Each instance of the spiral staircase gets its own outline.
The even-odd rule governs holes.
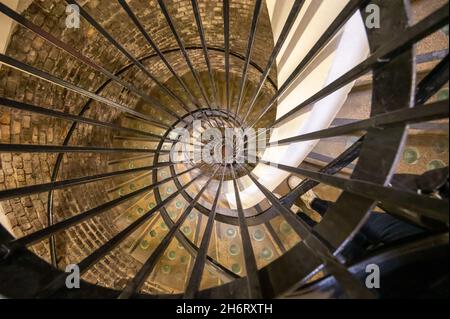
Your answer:
[[[439,286],[448,279],[448,199],[433,195],[394,182],[398,173],[424,173],[423,166],[406,167],[402,161],[418,164],[417,147],[409,147],[410,135],[437,145],[440,159],[429,160],[427,170],[448,166],[448,97],[438,96],[448,84],[448,36],[441,30],[448,25],[448,2],[435,0],[426,15],[414,22],[411,15],[419,1],[348,0],[250,0],[60,1],[55,0],[0,1],[1,23],[7,35],[0,59],[0,121],[1,127],[0,224],[0,295],[9,298],[358,298],[442,295]],[[198,134],[213,128],[259,128],[267,147],[257,152],[255,161],[174,160],[170,153],[181,143],[193,147],[208,143]],[[427,230],[426,235],[390,245],[362,258],[351,257],[352,242],[373,209],[387,213]],[[300,196],[313,189],[320,197],[335,201],[323,219],[305,208]],[[377,264],[381,270],[382,287],[376,290],[365,287],[366,265]],[[83,281],[78,289],[66,287],[67,266],[77,264]],[[426,181],[448,183],[448,169],[441,170]],[[379,26],[372,27],[366,22],[373,17],[370,7],[379,9]],[[181,142],[174,130],[185,129],[193,138]],[[69,27],[71,15],[79,11],[79,27]],[[318,223],[310,228],[298,214],[306,214]],[[447,136],[428,134],[437,127],[447,130]],[[431,54],[416,53],[431,40]],[[437,48],[443,36],[447,46]]]

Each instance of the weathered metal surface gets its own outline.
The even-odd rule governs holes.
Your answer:
[[[246,217],[241,202],[235,164],[224,167],[211,210],[199,204],[199,199],[217,173],[217,168],[195,197],[191,198],[186,189],[200,178],[204,171],[183,186],[178,177],[199,167],[195,166],[177,174],[171,162],[159,162],[163,144],[168,140],[169,129],[175,125],[188,126],[192,119],[213,117],[216,125],[245,125],[230,109],[230,54],[244,60],[237,107],[239,112],[249,65],[262,72],[260,82],[247,110],[244,123],[304,2],[296,1],[265,69],[254,64],[250,58],[262,1],[256,0],[245,57],[230,51],[229,1],[223,2],[224,34],[224,48],[209,48],[206,42],[197,0],[190,0],[202,47],[186,46],[181,39],[165,3],[160,0],[159,5],[179,47],[161,52],[125,1],[119,3],[156,53],[147,57],[157,57],[165,63],[197,108],[194,112],[177,96],[149,73],[142,64],[143,59],[138,60],[121,45],[85,11],[81,10],[83,17],[112,44],[130,60],[130,64],[115,74],[110,73],[71,47],[39,28],[4,5],[0,5],[2,12],[76,58],[104,74],[109,79],[95,92],[91,92],[2,54],[0,62],[90,98],[77,116],[2,98],[0,104],[19,110],[74,121],[62,145],[0,144],[1,152],[59,152],[51,183],[0,191],[0,199],[7,199],[49,190],[49,227],[15,240],[0,226],[0,293],[13,297],[119,297],[119,292],[84,283],[83,288],[72,292],[63,288],[65,273],[53,269],[26,250],[25,246],[43,240],[150,190],[154,190],[157,205],[80,262],[80,268],[83,273],[124,240],[158,210],[169,228],[169,232],[120,297],[227,298],[289,297],[322,296],[370,297],[359,283],[362,262],[347,268],[344,251],[378,201],[390,213],[422,226],[440,230],[447,234],[412,243],[373,257],[378,263],[386,263],[393,258],[405,266],[417,260],[417,251],[428,253],[432,260],[442,252],[435,247],[448,246],[448,199],[441,200],[412,192],[416,189],[430,194],[448,184],[448,168],[430,173],[414,180],[392,175],[405,140],[407,124],[448,117],[447,101],[421,106],[448,81],[448,54],[422,81],[415,90],[415,64],[412,45],[448,23],[448,4],[415,25],[410,26],[405,1],[372,0],[381,8],[383,28],[367,30],[371,52],[370,57],[274,122],[276,126],[293,116],[304,107],[321,99],[369,71],[373,71],[373,89],[371,115],[369,119],[282,140],[281,144],[328,137],[364,130],[367,134],[319,172],[301,168],[277,165],[282,170],[309,177],[283,198],[279,199],[267,189],[248,171],[249,177],[267,198],[270,208],[255,207],[257,215]],[[151,169],[153,181],[151,185],[53,225],[52,210],[52,190],[96,181]],[[158,86],[178,102],[187,113],[182,117],[163,105],[155,105],[178,120],[169,125],[98,95],[109,82],[115,81],[151,102],[151,98],[117,76],[132,65],[137,67],[155,81]],[[159,257],[173,238],[177,239],[196,260],[184,295],[141,296],[137,293]],[[136,152],[155,153],[152,166],[89,176],[56,182],[63,152]],[[287,252],[280,240],[269,231],[284,255],[258,271],[248,230],[248,226],[266,223],[280,214],[303,239]],[[146,136],[160,142],[155,150],[67,146],[78,122]],[[241,278],[209,256],[207,250],[215,220],[239,226],[244,253],[246,277]],[[320,183],[326,183],[344,191],[319,224],[313,228],[303,224],[288,208],[296,198]],[[210,49],[224,53],[226,80],[227,110],[213,109],[187,51],[203,50],[215,100],[217,96],[209,53]],[[89,119],[82,116],[93,99],[167,130],[163,136]],[[304,68],[358,9],[362,9],[369,1],[351,0],[262,111],[251,127],[273,106],[277,99]],[[181,51],[208,108],[203,108],[165,58],[165,53]],[[199,248],[180,231],[179,227],[193,208],[208,216],[207,226]],[[226,172],[231,173],[237,207],[237,218],[218,214],[216,210]],[[201,276],[206,263],[234,281],[221,286],[199,291]],[[182,195],[190,204],[174,224],[165,208],[177,195]],[[313,285],[297,290],[316,269],[324,269],[332,275]],[[177,191],[163,201],[157,186],[170,180],[175,182]],[[350,180],[332,176],[358,158]],[[172,176],[158,182],[155,168],[169,166]],[[55,265],[56,255],[52,240],[52,260]],[[392,38],[393,29],[402,35]],[[207,118],[209,126],[215,125]],[[67,0],[72,5],[77,1]]]

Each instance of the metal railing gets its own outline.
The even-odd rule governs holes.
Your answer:
[[[170,229],[123,291],[112,295],[121,298],[130,298],[137,295],[160,257],[173,239],[177,238],[193,257],[194,261],[185,292],[178,297],[244,297],[255,298],[280,296],[294,287],[301,286],[314,271],[321,269],[333,276],[348,297],[368,298],[373,296],[349,270],[340,253],[356,233],[376,202],[389,208],[389,213],[422,227],[448,232],[448,202],[388,186],[396,159],[403,146],[407,124],[448,118],[448,101],[425,104],[448,80],[448,55],[413,90],[413,45],[448,24],[448,3],[415,25],[409,26],[404,1],[387,4],[382,19],[397,19],[400,32],[392,37],[393,31],[384,29],[367,32],[372,53],[368,58],[281,117],[273,121],[271,126],[276,127],[290,119],[306,107],[329,95],[368,72],[373,71],[372,117],[345,125],[291,137],[270,143],[269,147],[337,136],[364,130],[365,136],[319,171],[283,165],[258,159],[258,164],[273,165],[282,170],[308,178],[284,197],[278,198],[262,184],[247,165],[233,164],[211,169],[209,174],[202,170],[206,164],[188,166],[185,171],[176,173],[173,162],[159,161],[160,155],[169,153],[161,146],[168,143],[173,146],[178,141],[168,137],[169,130],[180,125],[188,127],[193,119],[202,118],[211,126],[240,123],[253,128],[276,104],[277,100],[358,9],[364,15],[364,8],[369,2],[376,3],[381,1],[351,0],[251,123],[247,122],[264,85],[268,81],[277,57],[304,4],[304,0],[296,0],[265,67],[261,68],[250,61],[263,1],[255,0],[245,56],[230,52],[230,2],[223,0],[224,48],[208,47],[197,0],[190,0],[202,47],[190,47],[182,41],[174,20],[164,1],[158,0],[158,4],[179,47],[172,50],[181,52],[206,106],[197,98],[166,58],[167,50],[161,50],[125,0],[117,1],[158,57],[167,68],[195,108],[191,108],[181,97],[160,81],[144,66],[143,61],[128,51],[81,6],[80,15],[129,60],[129,65],[113,75],[68,44],[56,38],[2,3],[0,9],[2,13],[105,76],[108,80],[97,91],[92,92],[1,53],[0,63],[89,98],[79,114],[75,115],[0,97],[0,106],[69,121],[73,123],[62,145],[0,144],[0,152],[21,153],[59,153],[50,183],[0,190],[0,201],[48,191],[48,227],[16,239],[8,238],[1,242],[0,276],[11,276],[15,264],[27,259],[31,268],[34,264],[25,247],[50,238],[52,264],[56,266],[57,254],[54,235],[137,197],[154,190],[158,204],[78,263],[83,274],[159,211]],[[153,172],[150,185],[54,224],[52,191],[144,171]],[[63,155],[70,152],[144,153],[153,154],[153,165],[56,182]],[[275,216],[282,216],[302,240],[278,259],[258,270],[248,228],[252,225],[267,224]],[[239,226],[242,243],[246,277],[241,278],[207,254],[215,220]],[[138,135],[159,143],[156,149],[67,146],[78,123],[108,128],[115,131]],[[344,192],[318,227],[311,228],[288,209],[294,200],[320,183],[330,185]],[[83,116],[93,100],[167,131],[164,136],[87,118]],[[170,125],[98,94],[113,80],[174,120]],[[238,180],[240,174],[245,174],[264,195],[271,208],[253,217],[246,217],[241,201]],[[177,102],[179,109],[163,104],[119,76],[133,65],[157,85],[160,90]],[[48,269],[46,280],[35,288],[34,296],[46,297],[80,293],[88,294],[98,288],[89,285],[77,292],[64,291],[65,273]],[[198,247],[180,231],[180,226],[194,208],[208,217],[203,237]],[[226,174],[231,174],[237,209],[237,218],[218,214],[217,209],[222,193]],[[219,105],[218,90],[210,55],[212,50],[223,54],[226,85],[226,105]],[[236,105],[231,106],[230,77],[230,55],[244,61]],[[228,284],[200,291],[202,275],[207,263],[232,281]],[[187,51],[191,49],[202,50],[205,59],[212,96],[208,94]],[[261,74],[259,82],[248,103],[244,103],[243,95],[250,66],[258,67]],[[183,196],[189,203],[178,220],[173,223],[165,209],[179,195]],[[201,205],[199,201],[213,179],[219,181],[210,210]],[[157,187],[172,180],[179,189],[163,201]],[[333,176],[359,157],[351,179]],[[206,178],[194,199],[186,192],[186,188]],[[169,167],[173,176],[157,181],[156,170],[162,167]],[[196,171],[196,176],[183,186],[177,178]],[[392,81],[398,81],[398,73],[404,82],[398,84],[393,95]],[[383,168],[372,156],[383,153]],[[273,237],[284,253],[286,249],[272,230]],[[241,122],[238,115],[241,110],[246,113]],[[72,0],[67,0],[67,4],[78,4]],[[20,273],[12,276],[20,281]],[[185,115],[178,115],[181,108]],[[286,270],[287,263],[293,266]]]

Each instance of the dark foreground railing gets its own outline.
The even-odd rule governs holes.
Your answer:
[[[193,15],[200,39],[208,73],[212,97],[208,94],[188,53],[189,48],[181,39],[174,20],[163,0],[158,1],[161,10],[181,52],[203,100],[197,98],[166,58],[167,51],[161,50],[126,1],[118,0],[119,4],[175,79],[193,105],[188,105],[182,98],[155,77],[143,64],[143,60],[132,55],[113,36],[81,7],[80,15],[129,60],[129,65],[114,75],[68,44],[61,41],[0,2],[2,13],[105,76],[108,80],[94,93],[0,53],[1,63],[89,98],[78,116],[0,97],[0,105],[9,108],[70,121],[72,125],[62,145],[0,144],[0,152],[23,153],[36,152],[59,153],[50,183],[0,190],[0,201],[48,191],[48,227],[14,240],[4,232],[0,237],[0,293],[13,296],[59,297],[78,296],[136,298],[158,259],[175,237],[195,259],[184,294],[174,297],[242,297],[246,298],[277,297],[300,286],[305,287],[290,296],[307,296],[313,291],[332,290],[338,285],[346,297],[373,298],[372,293],[362,285],[355,265],[349,268],[341,253],[354,236],[375,204],[385,207],[389,213],[433,232],[448,233],[448,200],[433,198],[389,185],[398,156],[402,149],[408,124],[448,118],[448,101],[425,104],[448,80],[448,54],[419,84],[415,85],[413,45],[448,24],[448,3],[415,25],[409,25],[404,1],[384,1],[381,20],[396,21],[397,30],[383,28],[367,31],[371,52],[368,58],[284,115],[274,121],[271,126],[276,127],[286,122],[302,110],[371,71],[373,75],[373,98],[370,118],[273,142],[269,146],[283,145],[365,131],[364,136],[319,172],[258,159],[259,164],[275,166],[280,169],[307,178],[283,198],[279,198],[262,184],[247,165],[234,164],[212,167],[205,173],[205,163],[186,165],[186,171],[177,173],[173,170],[174,162],[159,160],[159,156],[169,152],[162,149],[163,144],[175,145],[177,140],[167,137],[170,130],[178,125],[190,126],[193,119],[202,118],[210,126],[242,125],[253,128],[276,104],[277,100],[353,15],[359,10],[364,17],[364,7],[369,3],[380,4],[381,0],[351,0],[274,95],[251,122],[247,122],[271,70],[303,5],[304,0],[296,0],[265,67],[260,69],[260,80],[248,103],[244,103],[243,94],[247,79],[255,37],[263,1],[256,0],[245,55],[240,57],[244,62],[236,106],[231,104],[230,79],[230,56],[237,57],[230,50],[230,2],[223,0],[224,48],[208,48],[197,1],[191,0]],[[78,291],[68,291],[64,286],[66,274],[46,266],[23,248],[49,238],[52,263],[56,266],[57,254],[54,235],[157,188],[168,181],[174,181],[179,189],[163,201],[158,194],[156,205],[78,263],[82,274],[120,244],[134,231],[159,211],[170,229],[134,277],[120,293],[87,284]],[[150,185],[54,224],[52,191],[144,171],[153,172],[153,179]],[[153,165],[60,181],[56,181],[63,156],[68,152],[143,153],[154,155]],[[267,223],[273,216],[282,216],[302,240],[287,252],[274,234],[274,240],[285,254],[264,268],[258,270],[248,229],[251,225]],[[239,227],[242,243],[246,277],[241,278],[207,254],[215,220],[226,221]],[[159,144],[156,149],[114,148],[68,145],[78,122],[144,137]],[[320,183],[340,189],[343,193],[319,225],[312,229],[288,209],[294,200]],[[93,100],[167,131],[164,136],[87,118],[83,116]],[[100,95],[101,90],[113,80],[171,118],[173,123],[163,122]],[[238,176],[247,175],[270,203],[271,209],[255,217],[246,218],[240,196]],[[171,106],[163,104],[121,78],[120,74],[133,65],[153,81],[162,92],[173,99],[186,115],[180,116]],[[203,237],[198,247],[180,231],[180,226],[194,208],[208,216]],[[216,210],[223,191],[224,177],[231,173],[237,209],[237,218],[219,216]],[[223,53],[226,84],[226,105],[220,105],[216,80],[209,54],[211,50]],[[203,272],[208,263],[232,282],[199,292]],[[164,210],[180,194],[190,201],[181,216],[174,224]],[[204,207],[198,202],[213,179],[219,180],[211,210]],[[321,268],[328,275],[323,284],[303,286],[309,277]],[[345,179],[334,175],[358,158],[352,177]],[[171,168],[172,176],[158,181],[154,171],[163,167]],[[192,184],[201,182],[203,186],[193,199],[185,191]],[[415,243],[414,252],[433,247],[434,241],[425,240]],[[182,186],[177,179],[182,175],[195,172],[196,176]],[[404,255],[404,246],[388,255]],[[25,289],[25,281],[36,278]],[[373,154],[383,157],[383,165]],[[245,115],[242,120],[238,117],[242,109]],[[448,242],[448,235],[438,239]],[[68,4],[78,4],[72,0]]]

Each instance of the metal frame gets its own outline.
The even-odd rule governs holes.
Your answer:
[[[394,168],[405,140],[407,124],[448,118],[448,101],[425,104],[448,80],[448,55],[416,86],[414,80],[414,58],[413,45],[448,23],[448,3],[415,25],[410,26],[405,1],[351,0],[253,121],[246,123],[266,80],[270,82],[269,73],[284,43],[304,4],[304,0],[296,0],[264,69],[250,61],[263,1],[256,0],[245,55],[230,52],[230,2],[223,0],[224,49],[207,46],[198,0],[190,0],[202,47],[186,46],[176,29],[176,23],[163,0],[158,0],[159,6],[178,45],[176,49],[160,50],[125,0],[117,1],[156,53],[139,59],[129,52],[90,15],[82,7],[80,12],[87,21],[131,62],[121,70],[113,74],[1,3],[0,12],[4,14],[105,76],[108,80],[93,93],[1,53],[0,63],[35,76],[89,98],[77,116],[0,97],[0,105],[18,110],[57,118],[73,122],[62,145],[0,144],[0,152],[52,152],[59,153],[50,183],[0,191],[0,201],[48,191],[48,227],[15,240],[0,228],[0,276],[11,276],[20,286],[30,278],[13,270],[19,265],[38,278],[30,292],[22,292],[23,296],[47,297],[56,296],[86,296],[127,298],[148,296],[139,293],[160,256],[175,237],[195,259],[184,294],[171,296],[177,298],[271,298],[285,295],[292,290],[303,296],[313,290],[333,289],[338,285],[342,296],[357,298],[372,298],[372,294],[362,286],[353,268],[347,266],[343,250],[362,226],[373,207],[379,202],[390,213],[419,226],[444,233],[448,244],[448,200],[432,198],[390,186]],[[280,199],[260,183],[252,171],[253,165],[222,165],[221,178],[217,178],[220,167],[204,171],[205,164],[193,164],[180,173],[175,170],[176,163],[160,161],[160,155],[170,152],[162,147],[168,143],[173,146],[178,141],[168,138],[170,128],[189,127],[194,119],[205,118],[210,126],[228,125],[253,127],[275,104],[277,100],[342,27],[355,12],[364,8],[370,2],[383,6],[384,28],[367,31],[372,54],[367,59],[272,123],[274,127],[284,123],[305,108],[341,88],[369,71],[373,71],[372,115],[367,119],[270,143],[270,147],[364,131],[365,136],[319,171],[258,160],[258,164],[273,165],[279,169],[308,178]],[[25,247],[49,238],[53,266],[58,265],[54,235],[152,190],[158,204],[78,263],[81,271],[85,272],[158,212],[169,228],[169,232],[122,292],[116,292],[86,283],[77,293],[64,290],[65,274],[37,260]],[[54,224],[53,211],[53,190],[112,178],[138,172],[150,172],[153,178],[150,185]],[[132,153],[152,153],[153,165],[60,181],[56,181],[64,153],[71,152]],[[267,224],[275,216],[282,216],[303,240],[287,251],[279,239],[273,236],[284,255],[258,271],[248,229],[252,225]],[[215,220],[239,226],[244,254],[246,276],[241,278],[207,254]],[[79,122],[141,136],[158,143],[157,149],[113,148],[67,145]],[[321,182],[344,191],[322,222],[311,229],[289,209],[297,198]],[[115,81],[151,105],[171,116],[175,120],[170,124],[154,121],[150,116],[98,95],[111,81]],[[83,117],[93,100],[167,131],[160,135]],[[186,113],[182,115],[157,101],[119,76],[133,66],[150,78],[166,94],[175,100]],[[185,102],[151,74],[143,64],[144,59],[158,57],[176,79],[196,109],[192,110]],[[268,209],[255,208],[259,214],[247,216],[242,206],[238,178],[247,175],[263,194],[270,205]],[[169,53],[180,51],[207,106],[202,106],[164,56]],[[193,208],[208,216],[203,238],[198,246],[179,230]],[[214,50],[224,54],[224,69],[226,80],[226,105],[219,105],[216,81],[208,52]],[[231,174],[236,204],[237,217],[228,217],[216,212],[227,174]],[[188,54],[188,50],[203,50],[212,92],[216,104],[214,108]],[[235,113],[231,112],[230,71],[230,55],[244,60]],[[233,281],[224,285],[199,291],[202,274],[207,263]],[[261,72],[260,80],[249,102],[244,104],[243,97],[250,64]],[[190,203],[177,221],[173,223],[165,207],[180,194]],[[199,201],[213,180],[219,181],[211,208],[202,206]],[[163,200],[158,187],[169,181],[176,183],[177,191]],[[304,285],[317,270],[324,270],[328,276],[318,286]],[[357,162],[350,179],[333,176],[357,158]],[[193,199],[186,190],[204,177],[208,178]],[[171,176],[162,180],[157,179],[157,168],[170,168]],[[184,185],[179,177],[199,169],[198,174]],[[7,294],[9,279],[0,284],[0,293]],[[242,122],[238,117],[242,105],[247,110]],[[383,165],[375,160],[373,154],[383,154]],[[401,35],[392,38],[393,30],[402,30]],[[430,247],[426,240],[419,248]],[[20,294],[14,286],[12,295]],[[32,270],[43,269],[42,274]],[[77,4],[72,0],[66,0],[70,4]]]

